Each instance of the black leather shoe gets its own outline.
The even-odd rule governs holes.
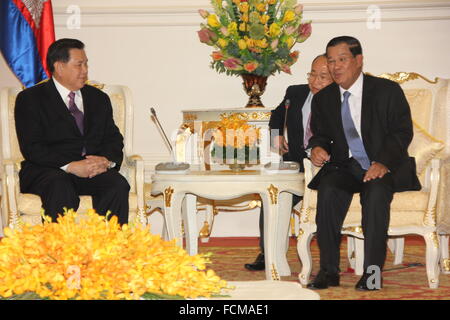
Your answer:
[[[257,257],[254,263],[246,264],[244,265],[247,270],[254,271],[260,271],[265,270],[265,259],[264,254],[260,253]]]
[[[323,270],[320,270],[318,274],[315,278],[313,282],[308,284],[307,287],[309,289],[318,290],[322,289],[326,289],[331,286],[339,286],[340,277],[338,273],[329,273]]]
[[[369,278],[373,275],[365,272],[355,286],[355,289],[359,291],[373,291],[381,289],[384,286],[382,285],[383,279],[381,278],[378,284],[376,280],[377,279]]]

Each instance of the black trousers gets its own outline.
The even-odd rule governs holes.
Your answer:
[[[261,202],[261,207],[259,221],[260,239],[259,243],[260,251],[263,255],[264,253],[264,222],[263,205]],[[296,196],[298,195],[293,195],[292,203],[293,207],[299,202],[302,200],[302,197]]]
[[[126,179],[116,170],[109,170],[92,178],[80,178],[72,174],[67,173],[60,169],[47,168],[42,170],[27,192],[40,195],[45,214],[51,217],[52,221],[56,222],[58,214],[62,214],[64,207],[77,210],[80,202],[79,196],[84,195],[88,195],[92,196],[93,206],[97,213],[101,215],[106,215],[107,211],[111,211],[111,214],[118,216],[118,221],[121,225],[128,223],[128,212],[129,206],[128,199],[130,187]]]
[[[317,230],[316,234],[320,252],[320,268],[329,272],[339,272],[341,229],[354,193],[360,193],[360,200],[362,208],[362,226],[364,237],[364,270],[373,265],[378,267],[382,270],[386,256],[386,250],[387,234],[390,216],[390,206],[393,196],[393,184],[392,177],[389,172],[382,178],[363,183],[362,180],[366,171],[362,169],[357,161],[352,158],[347,161],[336,166],[335,170],[331,170],[321,177],[318,189],[317,212],[316,218]]]

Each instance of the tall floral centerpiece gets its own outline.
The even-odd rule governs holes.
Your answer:
[[[239,114],[233,114],[229,116],[223,116],[217,127],[213,133],[214,144],[211,153],[212,157],[216,163],[222,164],[226,164],[234,171],[241,171],[247,165],[259,164],[259,157],[260,153],[259,148],[260,130],[254,126],[249,124],[247,120],[242,118]]]
[[[302,23],[303,6],[295,0],[210,0],[214,13],[202,9],[198,12],[206,22],[201,24],[201,29],[198,33],[201,42],[213,47],[211,67],[220,73],[231,75],[242,76],[245,89],[250,98],[246,107],[264,107],[259,97],[264,93],[268,76],[281,72],[291,74],[291,67],[299,58],[299,50],[293,50],[294,45],[305,41],[311,34],[311,22]]]

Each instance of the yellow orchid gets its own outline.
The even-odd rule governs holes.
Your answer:
[[[5,237],[0,243],[0,297],[10,297],[32,291],[42,298],[61,299],[138,299],[146,293],[179,295],[187,298],[206,297],[219,292],[227,284],[205,267],[209,260],[203,256],[189,256],[183,249],[176,246],[174,241],[163,241],[159,236],[151,234],[147,228],[137,225],[132,228],[126,225],[120,227],[115,216],[108,220],[91,210],[84,216],[78,216],[73,210],[69,210],[65,215],[58,218],[58,224],[46,221],[43,225],[33,226],[24,225],[21,230],[5,229]]]

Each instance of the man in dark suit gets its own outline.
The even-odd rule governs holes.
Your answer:
[[[399,85],[391,81],[362,74],[363,60],[362,49],[358,40],[352,37],[342,36],[333,39],[328,43],[326,53],[330,72],[335,82],[314,96],[312,103],[312,115],[311,124],[314,135],[309,142],[312,164],[322,167],[308,187],[318,190],[317,217],[317,238],[320,251],[320,270],[313,282],[307,286],[312,289],[320,289],[339,285],[339,249],[342,225],[354,193],[360,193],[362,212],[362,225],[364,236],[364,274],[355,286],[359,290],[373,290],[380,289],[382,285],[381,273],[385,260],[387,235],[390,213],[390,205],[394,192],[421,189],[416,175],[414,159],[408,156],[407,149],[413,137],[412,120],[409,106],[402,90]],[[372,278],[372,273],[380,275],[379,279]]]
[[[309,124],[311,107],[311,102],[313,95],[331,83],[332,79],[327,67],[327,61],[325,55],[320,55],[313,60],[310,73],[308,73],[308,84],[289,86],[286,91],[285,97],[276,109],[272,110],[269,125],[271,132],[272,147],[281,155],[285,161],[294,161],[300,163],[300,171],[303,171],[303,159],[306,157],[305,148],[311,135],[309,128]],[[259,222],[260,232],[260,251],[254,263],[245,264],[245,268],[252,271],[264,270],[265,266],[264,257],[263,216],[261,213]],[[284,132],[286,109],[287,113],[286,125],[287,129],[287,140],[285,139]],[[294,195],[293,202],[294,205],[301,200],[299,197]]]
[[[128,200],[129,186],[125,178],[118,173],[123,157],[123,138],[113,120],[112,107],[108,96],[100,90],[85,84],[88,76],[87,59],[82,41],[72,39],[59,39],[48,48],[47,62],[52,76],[50,80],[20,92],[16,99],[15,112],[16,130],[21,152],[24,157],[19,175],[21,192],[40,195],[46,215],[56,221],[58,214],[63,214],[63,207],[77,209],[80,195],[91,195],[93,199],[93,206],[99,214],[105,215],[108,211],[117,216],[120,224],[128,223]]]

